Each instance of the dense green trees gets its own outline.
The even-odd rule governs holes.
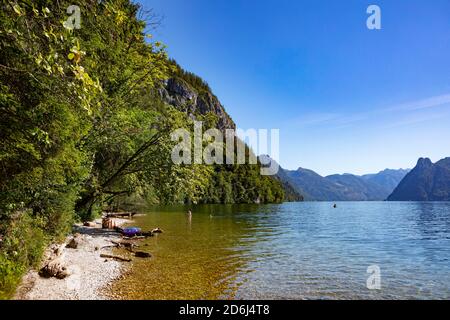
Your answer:
[[[48,235],[58,236],[69,230],[73,216],[73,207],[81,184],[89,173],[89,155],[79,148],[78,142],[89,132],[91,120],[90,99],[86,92],[96,93],[100,86],[90,78],[79,65],[73,63],[66,57],[71,50],[77,52],[78,45],[74,34],[62,27],[57,16],[53,17],[50,9],[44,4],[30,2],[2,2],[0,37],[1,50],[0,63],[0,152],[0,232],[3,236],[0,254],[0,297],[9,292],[22,272],[31,264],[37,263],[44,243],[43,239]]]
[[[175,143],[170,138],[170,132],[179,127],[192,128],[192,121],[187,115],[163,102],[157,90],[169,76],[177,75],[199,90],[210,93],[210,88],[203,80],[181,69],[175,62],[169,60],[163,46],[146,35],[145,12],[128,0],[96,1],[2,0],[0,18],[0,298],[10,296],[21,274],[30,266],[38,263],[46,241],[63,236],[69,231],[73,220],[90,219],[108,205],[113,206],[131,196],[152,202],[167,203],[230,203],[277,202],[282,200],[284,195],[280,184],[271,178],[259,176],[259,166],[208,166],[204,165],[176,166],[171,162],[171,151]],[[67,8],[74,3],[81,8],[81,29],[67,29],[64,24],[68,17]],[[214,117],[206,116],[202,120],[214,122]]]

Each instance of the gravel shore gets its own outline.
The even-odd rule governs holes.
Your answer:
[[[111,240],[120,240],[120,235],[110,230],[105,230],[101,228],[101,221],[96,219],[94,227],[90,227],[76,226],[74,232],[80,234],[76,236],[79,243],[76,249],[66,248],[65,245],[69,242],[73,235],[67,238],[65,244],[59,246],[63,246],[62,260],[67,269],[69,276],[61,280],[54,278],[44,278],[39,276],[37,270],[30,270],[24,277],[21,284],[16,292],[15,299],[20,300],[99,300],[110,299],[107,294],[107,287],[115,280],[121,277],[127,268],[128,263],[124,262],[120,262],[110,259],[100,258],[101,253],[111,254],[112,248],[103,248],[112,245]],[[58,245],[51,245],[46,252],[46,260],[58,247]],[[116,225],[122,225],[131,221],[123,219],[115,219]]]

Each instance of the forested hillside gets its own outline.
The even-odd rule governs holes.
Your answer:
[[[99,214],[106,206],[116,206],[120,201],[131,196],[153,203],[234,203],[279,202],[285,197],[280,181],[260,175],[259,165],[188,165],[175,165],[171,159],[171,150],[176,143],[170,139],[170,133],[177,128],[186,128],[192,132],[193,120],[203,120],[206,124],[221,129],[233,127],[234,123],[203,80],[184,70],[168,57],[163,45],[148,35],[148,24],[153,16],[128,0],[96,1],[17,0],[1,2],[0,23],[0,179],[0,298],[9,296],[21,275],[30,266],[37,263],[47,242],[67,234],[74,220],[88,220]],[[81,24],[79,29],[67,29],[67,8],[75,4],[81,8]],[[180,88],[188,90],[192,96],[186,101]]]

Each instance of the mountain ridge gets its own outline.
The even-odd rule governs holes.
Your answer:
[[[385,201],[397,185],[409,171],[408,169],[386,169],[375,174],[369,174],[360,176],[349,173],[328,175],[324,177],[312,170],[300,167],[296,170],[287,170],[280,167],[278,177],[282,180],[288,181],[307,201]]]
[[[450,201],[450,156],[434,163],[428,158],[419,158],[415,167],[406,175],[388,198],[388,201]]]

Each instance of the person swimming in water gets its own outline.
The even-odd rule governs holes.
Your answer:
[[[337,208],[337,204],[335,204],[334,203],[333,208]]]

